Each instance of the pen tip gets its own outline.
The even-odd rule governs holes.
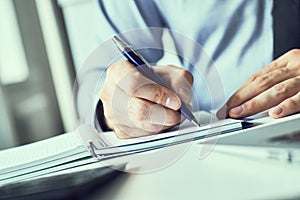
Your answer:
[[[197,119],[194,119],[190,121],[195,125],[195,126],[200,127],[200,124],[195,120]]]

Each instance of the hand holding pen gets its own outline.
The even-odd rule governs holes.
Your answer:
[[[188,107],[191,99],[191,88],[193,81],[193,76],[186,70],[173,66],[169,65],[161,67],[154,67],[153,72],[163,78],[164,83],[169,87],[156,83],[161,80],[155,80],[147,78],[143,72],[137,68],[137,64],[133,64],[132,61],[124,60],[113,64],[108,68],[105,80],[99,92],[99,96],[103,106],[105,121],[108,127],[115,131],[120,138],[131,138],[160,133],[171,127],[179,124],[183,120],[180,111],[184,106]],[[183,114],[194,120],[194,123],[197,123],[192,114],[188,116],[186,109]],[[135,57],[135,61],[139,61]],[[147,64],[145,60],[142,61]]]

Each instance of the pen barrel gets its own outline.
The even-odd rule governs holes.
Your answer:
[[[172,90],[170,86],[159,76],[155,73],[155,71],[151,68],[150,64],[145,61],[145,60],[135,53],[129,48],[125,48],[123,52],[122,52],[123,54],[128,60],[130,62],[134,65],[135,65],[138,71],[145,77],[160,85],[161,85],[169,89],[170,90]]]
[[[189,109],[186,104],[182,101],[181,102],[181,106],[179,110],[180,113],[186,118],[190,121],[191,121],[195,120],[195,116],[193,114]]]
[[[138,67],[142,66],[146,64],[144,60],[143,62],[143,59],[134,52],[129,47],[125,47],[123,51],[122,52],[123,54],[128,60],[129,61],[134,65],[137,67]]]
[[[123,51],[122,52],[125,57],[134,65],[135,65],[138,71],[145,77],[160,85],[165,87],[175,93],[171,87],[160,77],[155,72],[151,67],[150,64],[145,61],[142,57],[138,55],[134,52],[129,47],[125,47]],[[195,117],[192,112],[188,109],[187,105],[181,100],[181,106],[179,110],[180,113],[189,120],[191,121],[195,120]]]

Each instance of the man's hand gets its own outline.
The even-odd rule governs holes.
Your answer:
[[[269,115],[274,118],[279,118],[296,113],[300,112],[300,49],[290,51],[250,77],[231,97],[226,104],[218,113],[219,117],[226,115],[233,118],[240,118],[252,115],[269,109]]]
[[[181,115],[178,111],[181,105],[180,97],[185,103],[189,104],[191,99],[191,89],[193,82],[193,76],[188,71],[174,66],[154,67],[155,71],[172,87],[173,91],[161,86],[146,78],[128,61],[121,61],[110,66],[107,71],[107,76],[99,93],[99,97],[103,104],[104,113],[106,125],[114,130],[118,137],[123,138],[130,138],[159,133],[175,125],[179,124],[182,120]]]

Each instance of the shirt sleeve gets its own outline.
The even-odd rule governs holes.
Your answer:
[[[163,55],[162,35],[163,33],[164,21],[153,0],[122,1],[98,0],[99,6],[101,28],[102,32],[98,35],[101,45],[93,51],[84,63],[77,75],[77,90],[76,107],[79,120],[79,123],[88,124],[93,126],[99,131],[103,131],[107,130],[104,121],[103,107],[100,99],[99,101],[98,93],[105,78],[106,74],[105,75],[106,68],[116,61],[116,57],[120,59],[120,54],[116,49],[111,40],[111,39],[114,34],[118,34],[137,49],[141,50],[146,59],[152,63],[156,63]]]

